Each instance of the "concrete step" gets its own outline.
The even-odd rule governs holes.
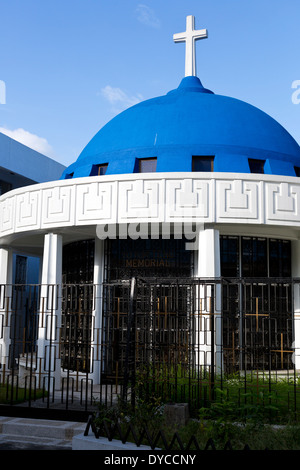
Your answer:
[[[86,425],[85,423],[63,421],[8,417],[0,417],[0,449],[57,449],[72,450],[72,438],[77,435],[81,434],[83,435]]]

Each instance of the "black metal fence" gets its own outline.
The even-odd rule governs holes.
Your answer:
[[[222,444],[216,443],[211,437],[203,444],[201,444],[195,435],[191,435],[186,443],[177,431],[171,437],[167,437],[163,430],[159,430],[155,432],[150,431],[146,425],[139,429],[131,424],[129,424],[124,428],[117,422],[111,424],[104,421],[102,426],[97,426],[93,414],[88,419],[84,435],[88,436],[91,430],[93,435],[96,439],[104,436],[110,443],[114,438],[120,441],[124,444],[128,443],[135,444],[138,449],[141,446],[148,446],[152,450],[175,451],[189,452],[193,451],[210,450],[239,450],[233,448],[231,441],[228,439]],[[248,444],[245,444],[240,450],[248,451],[251,450]],[[268,450],[266,447],[264,450]]]
[[[134,279],[126,281],[117,281],[97,286],[89,284],[53,286],[29,285],[12,285],[0,286],[0,403],[22,407],[89,411],[97,409],[98,404],[114,405],[119,397],[133,402],[142,395],[159,397],[162,401],[187,402],[192,413],[217,400],[234,400],[239,408],[249,403],[275,407],[281,413],[298,415],[300,386],[296,365],[297,359],[296,335],[299,319],[298,311],[299,279],[186,279]]]

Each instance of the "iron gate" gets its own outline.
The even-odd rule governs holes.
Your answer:
[[[2,402],[14,406],[21,397],[21,407],[91,411],[99,402],[111,404],[120,396],[134,398],[135,387],[146,383],[149,390],[155,390],[163,400],[188,402],[196,409],[214,398],[215,384],[222,388],[226,377],[232,373],[237,373],[245,390],[248,372],[268,375],[270,388],[276,377],[295,377],[295,331],[298,319],[293,310],[295,291],[299,297],[299,279],[178,279],[149,279],[135,278],[131,280],[108,282],[99,287],[91,284],[55,286],[0,286],[0,349],[1,353],[0,388]],[[292,386],[289,397],[299,395],[298,387]]]
[[[129,282],[105,284],[104,306],[104,316],[103,371],[102,376],[103,380],[121,383],[131,367],[135,370],[141,370],[145,367],[150,367],[159,370],[170,370],[179,366],[188,368],[190,364],[189,358],[192,353],[193,333],[193,296],[191,287],[188,282],[156,281],[134,279]],[[132,294],[133,284],[135,289]]]

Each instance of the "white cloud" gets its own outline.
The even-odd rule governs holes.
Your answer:
[[[119,112],[138,103],[143,100],[142,95],[138,94],[135,96],[131,96],[129,95],[121,89],[117,87],[112,87],[108,85],[101,89],[101,95],[112,105],[114,112]]]
[[[12,130],[2,127],[0,127],[0,132],[25,145],[28,147],[33,149],[45,155],[53,158],[54,152],[51,146],[45,138],[40,137],[25,130],[21,128],[16,129]]]
[[[146,25],[156,29],[160,28],[161,24],[160,20],[159,19],[151,8],[144,4],[139,4],[136,9],[137,17],[138,21]]]

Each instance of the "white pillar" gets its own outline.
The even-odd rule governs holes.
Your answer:
[[[38,368],[41,378],[45,379],[45,387],[51,391],[55,385],[55,389],[59,389],[61,380],[61,372],[59,352],[59,329],[61,325],[61,296],[62,274],[62,236],[54,233],[45,234],[42,269],[41,288],[41,300],[39,320],[38,343]],[[43,386],[43,382],[38,385]]]
[[[95,240],[94,267],[94,277],[93,281],[94,285],[94,299],[93,322],[92,349],[92,372],[90,376],[94,384],[100,384],[101,378],[101,362],[102,352],[101,350],[102,346],[101,342],[102,336],[102,303],[104,272],[104,241],[97,238]]]
[[[10,300],[12,293],[12,282],[13,260],[13,254],[11,249],[7,248],[0,248],[0,363],[2,367],[2,371],[5,375],[5,370],[8,370],[9,361],[10,333],[10,321],[11,319]]]
[[[197,268],[199,277],[207,278],[211,278],[220,277],[220,246],[219,237],[220,239],[219,231],[213,228],[209,228],[200,231],[199,236],[198,260],[198,264]]]
[[[295,341],[294,346],[295,350],[294,354],[294,358],[293,358],[296,370],[300,371],[300,284],[295,284],[294,291],[294,321]],[[292,241],[292,276],[300,278],[300,241]]]
[[[212,284],[200,282],[198,289],[197,310],[197,319],[198,317],[196,337],[198,337],[198,343],[197,348],[199,348],[198,360],[200,365],[204,362],[207,366],[212,364],[211,350],[214,349],[215,353],[214,358],[213,357],[216,370],[220,369],[222,359],[221,354],[222,337],[221,320],[221,286],[216,282],[213,296]],[[219,278],[221,273],[220,262],[220,254],[219,231],[213,228],[205,228],[204,230],[200,230],[198,240],[198,246],[195,275],[202,280]],[[212,323],[214,326],[214,344],[211,343],[212,338],[211,327]]]

